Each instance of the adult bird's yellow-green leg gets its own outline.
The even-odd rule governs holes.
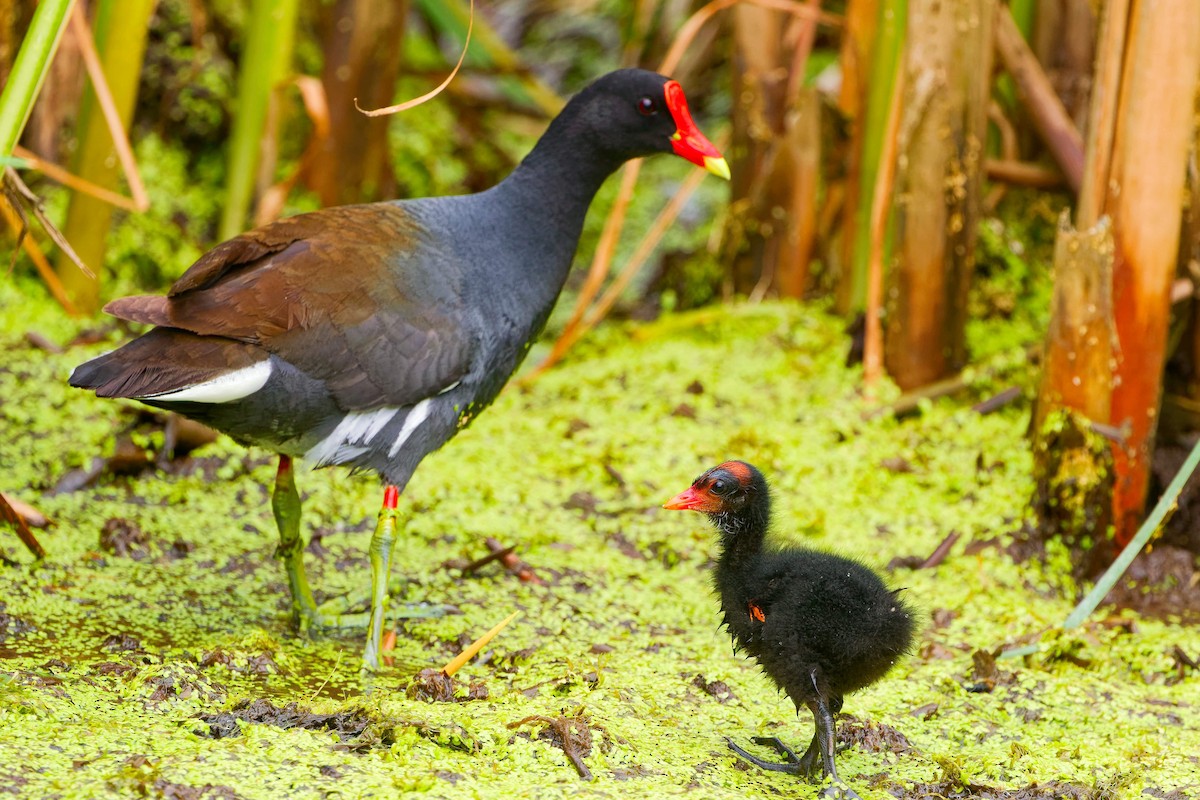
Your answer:
[[[369,549],[372,575],[372,590],[370,616],[363,659],[363,667],[368,670],[378,670],[383,626],[388,598],[388,586],[391,559],[396,540],[395,536],[398,520],[399,488],[394,485],[386,485],[383,503]]]
[[[281,540],[274,556],[284,561],[291,593],[293,623],[301,633],[307,632],[310,627],[321,627],[323,623],[307,580],[303,559],[304,542],[300,531],[301,503],[294,479],[294,469],[291,457],[280,455],[275,487],[272,497],[272,507]]]

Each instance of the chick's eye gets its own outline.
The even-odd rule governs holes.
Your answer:
[[[640,99],[637,106],[639,113],[644,116],[648,116],[656,114],[658,109],[654,100],[651,97],[647,96]]]
[[[717,494],[723,494],[727,488],[727,483],[719,478],[711,486],[711,491]]]

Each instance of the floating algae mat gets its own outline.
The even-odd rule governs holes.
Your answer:
[[[1046,636],[1037,656],[994,662],[990,654],[1056,626],[1071,609],[1076,591],[1062,557],[1016,565],[1005,548],[1025,520],[1031,490],[1024,402],[981,417],[968,404],[1006,386],[981,384],[974,395],[931,403],[908,419],[864,418],[839,322],[811,309],[769,304],[699,312],[640,326],[610,326],[530,387],[511,388],[464,433],[422,465],[403,499],[404,523],[392,585],[394,604],[453,606],[447,616],[401,620],[391,661],[364,695],[357,670],[362,631],[308,641],[294,636],[269,501],[274,459],[221,438],[183,457],[167,458],[161,421],[131,404],[104,402],[65,387],[71,366],[113,345],[118,334],[68,347],[83,328],[33,299],[40,291],[16,279],[0,282],[1,489],[49,514],[57,526],[37,532],[50,557],[36,566],[14,534],[0,532],[0,791],[27,798],[166,797],[212,798],[435,797],[816,797],[820,787],[741,765],[724,743],[774,734],[803,749],[812,729],[720,632],[709,572],[717,544],[703,518],[660,511],[661,504],[710,464],[737,457],[761,465],[774,484],[779,535],[861,558],[905,591],[922,622],[915,651],[884,680],[846,699],[838,771],[862,797],[1200,797],[1200,676],[1177,654],[1200,657],[1197,627],[1103,609],[1077,632]],[[378,504],[375,479],[326,469],[297,475],[313,542],[305,556],[320,600],[352,604],[369,582],[366,549]],[[438,692],[428,691],[423,679],[513,610],[522,614]],[[466,572],[461,567],[489,554],[488,538],[510,547],[538,581],[522,581],[498,559]],[[938,567],[913,568],[951,534],[961,537]]]

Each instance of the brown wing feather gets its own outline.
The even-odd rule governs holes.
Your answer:
[[[198,337],[185,332],[164,328],[157,328],[121,347],[79,366],[69,379],[72,386],[93,389],[99,397],[142,397],[170,392],[212,379],[226,373],[253,365],[266,356],[262,351],[250,345],[214,337]]]
[[[417,402],[462,378],[469,368],[476,344],[453,317],[461,298],[455,281],[457,262],[436,247],[402,208],[387,203],[333,208],[276,222],[228,241],[203,256],[174,285],[169,296],[126,298],[109,304],[110,313],[123,318],[256,345],[283,358],[311,376],[323,380],[340,406],[349,410]]]
[[[168,296],[175,297],[186,292],[211,286],[231,271],[241,266],[249,265],[267,256],[280,252],[293,243],[305,237],[306,229],[313,227],[313,214],[306,214],[277,221],[245,233],[218,245],[198,259],[171,287]],[[329,214],[328,210],[316,214]]]
[[[156,295],[144,295],[121,298],[110,302],[103,307],[105,312],[120,319],[157,326],[166,326],[170,325],[168,298]]]

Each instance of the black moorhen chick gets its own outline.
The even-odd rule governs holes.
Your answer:
[[[543,327],[568,275],[589,203],[605,179],[628,159],[670,151],[727,179],[727,163],[693,123],[680,84],[652,72],[630,69],[610,73],[585,88],[567,104],[523,162],[499,185],[476,194],[335,207],[278,221],[229,240],[205,254],[173,285],[167,296],[128,297],[109,303],[105,310],[122,319],[157,326],[142,336],[75,369],[70,385],[175,411],[221,430],[243,444],[263,446],[281,455],[272,502],[292,596],[294,620],[301,629],[347,623],[348,617],[323,616],[316,608],[303,568],[299,502],[291,458],[304,457],[315,467],[337,464],[378,472],[385,484],[383,505],[371,544],[372,598],[364,666],[377,668],[399,494],[424,456],[443,445],[494,400]]]
[[[784,764],[762,761],[727,739],[729,746],[740,756],[765,769],[817,777],[819,753],[824,771],[833,781],[832,793],[844,797],[858,797],[837,776],[834,761],[835,744],[834,715],[842,708],[843,695],[878,681],[910,647],[914,626],[912,611],[867,566],[836,555],[798,548],[764,550],[764,540],[770,523],[771,499],[767,483],[757,468],[740,461],[727,461],[705,472],[687,489],[665,504],[664,508],[704,512],[721,532],[721,554],[714,574],[725,623],[737,648],[754,657],[764,672],[800,708],[807,707],[815,718],[815,734],[805,753],[800,757],[776,738],[758,738],[755,742],[773,746],[789,760]]]

